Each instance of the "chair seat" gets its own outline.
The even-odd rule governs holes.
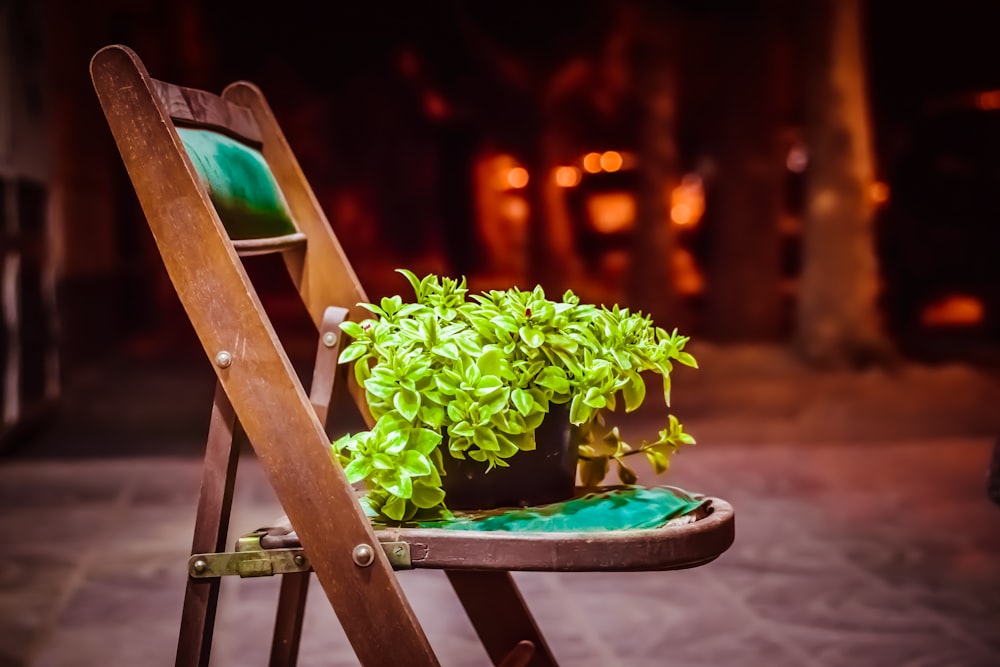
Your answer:
[[[426,569],[471,570],[570,571],[630,571],[668,570],[694,567],[713,561],[732,544],[735,532],[733,507],[726,501],[715,497],[691,495],[696,501],[689,510],[654,527],[601,530],[529,530],[449,528],[446,521],[439,526],[395,527],[374,526],[377,537],[381,543],[406,543],[409,550],[408,567]],[[271,525],[260,529],[260,546],[265,549],[299,549],[302,545],[286,517],[281,517]],[[456,512],[455,524],[461,525],[483,516]],[[489,513],[493,519],[503,511]],[[522,507],[508,511],[523,512]]]

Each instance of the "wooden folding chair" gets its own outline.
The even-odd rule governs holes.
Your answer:
[[[93,84],[168,273],[219,380],[211,419],[176,664],[207,666],[221,575],[282,575],[271,665],[295,664],[309,574],[315,572],[362,665],[435,665],[439,663],[397,579],[396,569],[431,568],[444,570],[494,664],[551,666],[557,664],[516,587],[510,571],[670,570],[697,566],[713,560],[732,544],[735,513],[726,501],[711,497],[696,520],[680,525],[602,533],[491,533],[438,529],[373,529],[341,467],[331,457],[325,422],[335,376],[340,320],[359,316],[355,305],[367,299],[259,88],[249,82],[233,82],[220,96],[152,79],[136,54],[126,46],[110,45],[97,52],[90,63]],[[262,305],[241,256],[278,252],[318,331],[318,349],[310,396],[306,393]],[[287,525],[247,533],[232,552],[224,551],[238,454],[233,439],[240,428],[253,448],[288,518]],[[364,394],[354,385],[349,389],[364,412]]]

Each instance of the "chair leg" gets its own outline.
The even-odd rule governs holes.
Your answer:
[[[308,589],[311,579],[311,572],[282,574],[279,599],[269,665],[273,667],[296,667]]]
[[[235,442],[236,417],[222,386],[217,384],[206,448],[205,461],[191,554],[225,551],[240,447]],[[221,578],[199,579],[189,577],[185,593],[176,659],[176,667],[208,667]]]
[[[292,667],[296,666],[307,594],[312,573],[283,574],[271,650],[270,667]],[[346,317],[349,311],[338,307],[327,307],[321,323],[310,391],[310,400],[321,423],[326,424],[338,367],[339,325]]]
[[[446,574],[494,665],[523,665],[533,667],[557,667],[557,663],[514,582],[510,572],[447,570]],[[505,619],[503,624],[497,623],[497,619]],[[525,646],[525,642],[530,642],[531,647]]]

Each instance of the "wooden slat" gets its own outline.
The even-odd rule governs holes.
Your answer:
[[[267,254],[277,252],[283,252],[297,246],[305,244],[308,240],[303,233],[294,233],[280,236],[254,239],[233,240],[233,245],[240,256],[249,256]]]
[[[172,119],[179,122],[218,130],[257,147],[262,143],[261,133],[254,115],[247,109],[231,103],[209,92],[176,85],[150,78],[153,91]]]

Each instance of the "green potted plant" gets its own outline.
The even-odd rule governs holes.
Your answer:
[[[557,478],[555,486],[534,495],[485,499],[486,505],[531,504],[569,498],[573,494],[577,470],[583,487],[600,485],[613,461],[622,484],[635,484],[636,475],[626,462],[627,456],[644,455],[658,474],[668,469],[670,455],[682,445],[695,443],[673,414],[655,437],[634,447],[623,441],[617,428],[607,421],[621,403],[627,413],[642,405],[646,397],[646,371],[662,377],[664,402],[669,406],[670,376],[675,362],[697,368],[696,360],[683,349],[688,338],[655,326],[648,316],[622,308],[586,304],[568,290],[559,302],[547,299],[542,288],[493,290],[470,296],[465,281],[431,274],[421,279],[407,269],[398,269],[410,282],[416,298],[406,303],[399,295],[382,299],[379,304],[360,304],[374,316],[361,322],[345,321],[341,328],[352,340],[340,354],[339,363],[353,363],[355,376],[365,393],[374,424],[370,430],[342,436],[331,447],[352,483],[364,482],[368,507],[381,521],[398,522],[449,517],[470,484],[488,484],[519,468],[521,477],[510,480],[515,488],[538,480],[523,478],[549,468]],[[462,499],[462,509],[474,507],[475,499]],[[556,453],[540,453],[554,441]],[[466,483],[464,488],[449,489],[450,482]]]

